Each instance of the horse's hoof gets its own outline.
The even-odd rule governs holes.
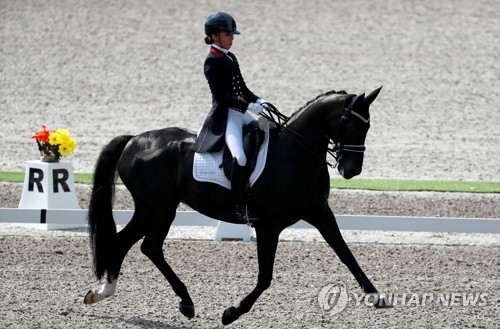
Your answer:
[[[95,303],[94,302],[93,300],[94,292],[91,290],[90,289],[84,298],[84,299],[83,303],[87,305]]]
[[[190,305],[184,304],[181,302],[179,304],[179,311],[186,317],[190,319],[194,318],[195,314],[194,305]]]
[[[374,307],[378,309],[392,308],[393,306],[390,301],[386,297],[382,297],[379,301],[378,303],[374,304]]]
[[[236,311],[236,308],[234,307],[230,307],[224,311],[222,318],[222,324],[225,325],[226,325],[230,324],[235,321],[238,317],[235,311]]]
[[[394,307],[393,306],[390,301],[385,294],[381,293],[383,294],[376,292],[378,293],[374,293],[368,294],[372,300],[372,306],[373,306],[378,309],[390,308]]]

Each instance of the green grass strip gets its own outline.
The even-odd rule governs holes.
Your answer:
[[[405,180],[383,179],[357,179],[347,180],[340,178],[332,178],[330,184],[332,188],[347,189],[361,189],[381,191],[426,191],[449,192],[487,193],[500,193],[500,182],[484,182],[462,181],[442,181],[420,180]]]
[[[20,183],[24,182],[24,177],[25,173],[23,172],[10,172],[0,171],[0,182],[13,182]],[[75,183],[90,184],[91,184],[92,180],[92,174],[88,173],[74,173],[74,177]]]
[[[24,172],[0,172],[0,181],[7,182],[23,182],[24,180]]]
[[[484,182],[462,181],[443,181],[409,180],[381,179],[369,179],[355,178],[350,180],[346,180],[341,178],[331,178],[330,182],[331,188],[346,189],[360,189],[382,191],[426,191],[449,192],[487,193],[500,193],[500,182]],[[0,181],[7,182],[15,182],[20,183],[24,182],[24,172],[8,172],[0,171]],[[88,173],[74,173],[75,183],[90,184],[92,181],[92,174]],[[122,182],[118,179],[118,183]]]

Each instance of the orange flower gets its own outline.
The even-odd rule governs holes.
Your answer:
[[[43,131],[39,132],[36,132],[34,136],[31,137],[33,138],[40,142],[47,142],[49,141],[50,131],[47,130],[45,125],[42,125]]]

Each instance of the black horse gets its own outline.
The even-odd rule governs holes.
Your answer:
[[[192,146],[196,136],[192,132],[178,128],[168,128],[160,130],[150,131],[137,136],[120,136],[113,139],[102,151],[96,165],[88,217],[90,238],[96,278],[101,279],[107,274],[107,279],[101,289],[89,291],[84,300],[86,304],[95,303],[113,294],[124,258],[132,246],[144,236],[141,250],[156,266],[165,277],[181,300],[179,306],[180,312],[188,318],[194,317],[194,305],[186,287],[165,260],[162,247],[180,202],[209,217],[228,222],[236,223],[230,191],[216,184],[193,180],[193,157]],[[251,189],[248,201],[249,208],[260,220],[255,224],[259,271],[256,287],[240,302],[239,306],[226,309],[222,317],[223,324],[231,323],[250,310],[255,301],[271,285],[273,266],[280,232],[302,219],[316,227],[341,260],[349,268],[365,293],[378,294],[377,290],[361,269],[342,237],[334,215],[328,204],[328,198],[330,189],[327,156],[328,150],[333,150],[337,162],[339,172],[344,178],[349,179],[361,173],[363,163],[365,138],[370,125],[369,105],[376,99],[381,87],[366,96],[331,91],[318,96],[292,115],[282,128],[271,130],[266,167]],[[112,205],[116,171],[130,192],[135,202],[135,212],[129,223],[118,234],[112,214]],[[333,149],[328,147],[333,143]]]

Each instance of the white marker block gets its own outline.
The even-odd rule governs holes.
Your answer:
[[[21,199],[18,208],[29,209],[80,209],[75,188],[73,170],[71,162],[61,162],[51,163],[43,162],[39,161],[28,161],[26,165],[24,184]],[[44,228],[49,229],[66,228],[70,226],[52,225],[41,223]],[[39,223],[36,227],[40,228]]]
[[[18,208],[39,209],[80,209],[76,195],[74,181],[73,170],[71,162],[64,162],[48,163],[40,161],[28,161],[26,167],[23,191],[21,199]]]
[[[216,232],[215,239],[217,241],[236,241],[241,240],[247,242],[252,241],[252,237],[254,232],[254,229],[246,225],[240,224],[235,224],[219,221]]]

